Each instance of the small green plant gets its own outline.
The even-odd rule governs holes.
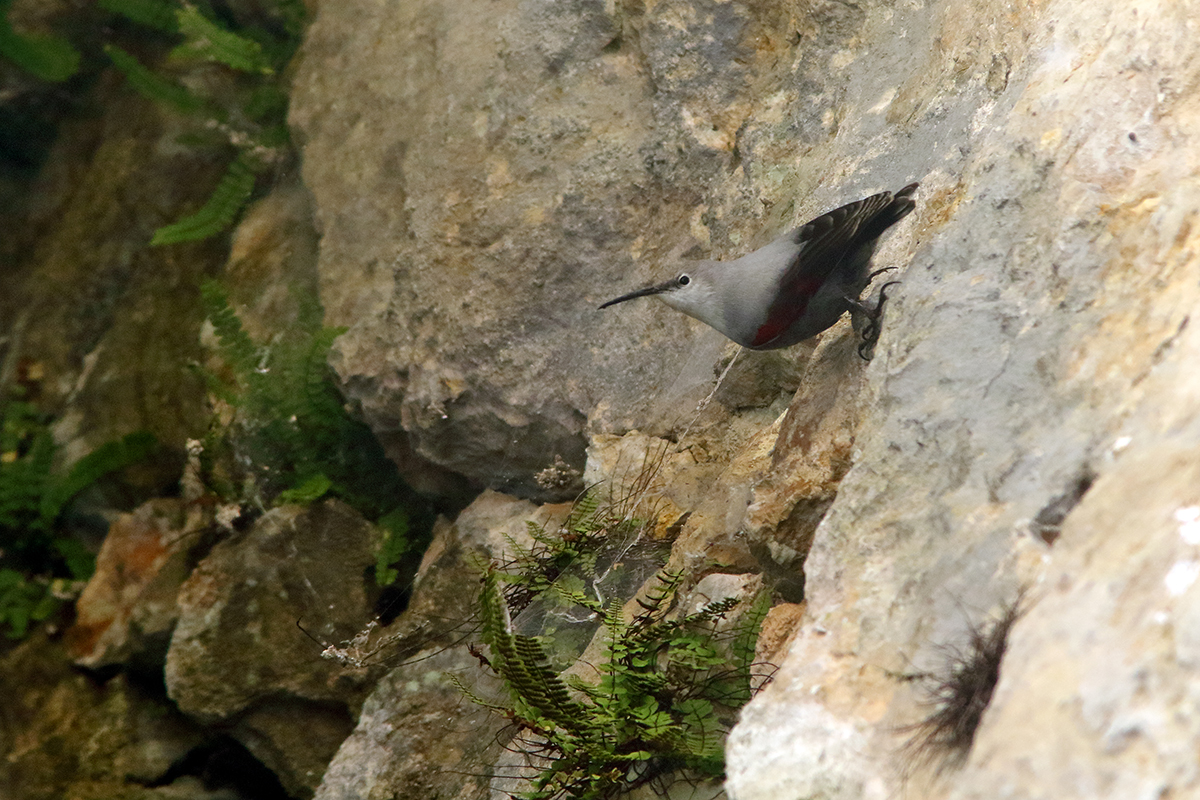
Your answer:
[[[251,159],[243,154],[233,161],[208,200],[198,211],[176,222],[156,230],[151,240],[151,245],[169,244],[204,239],[228,228],[240,212],[252,194],[256,183],[256,176]]]
[[[88,579],[94,567],[93,555],[76,540],[62,530],[62,518],[71,500],[102,477],[146,458],[157,445],[154,435],[142,431],[103,445],[74,464],[64,475],[54,471],[56,447],[46,418],[29,403],[11,399],[0,407],[0,623],[13,639],[24,636],[30,623],[48,617],[70,593],[68,584]]]
[[[213,132],[237,153],[206,203],[191,215],[156,230],[150,245],[163,245],[202,240],[229,228],[253,193],[259,175],[277,166],[291,147],[286,122],[288,95],[279,75],[296,50],[304,27],[304,6],[294,0],[277,0],[271,8],[274,25],[263,27],[248,25],[229,27],[201,5],[175,0],[102,0],[101,7],[178,43],[167,56],[164,68],[151,69],[117,44],[106,44],[103,51],[137,91],[174,112],[202,119],[206,131]],[[203,92],[184,85],[167,74],[168,69],[203,65],[229,73],[223,86]]]
[[[292,155],[287,123],[288,87],[282,73],[301,42],[307,16],[303,0],[266,0],[238,13],[210,0],[99,0],[95,5],[107,14],[83,19],[100,21],[99,48],[64,11],[60,16],[82,45],[56,34],[19,32],[9,23],[10,0],[0,0],[0,55],[43,81],[62,82],[80,74],[94,73],[106,59],[127,77],[130,87],[173,112],[197,120],[188,136],[192,145],[218,146],[231,154],[230,165],[206,203],[195,212],[156,231],[150,245],[165,245],[206,239],[230,227],[251,196],[260,175],[276,169]],[[146,67],[143,57],[157,64]]]
[[[228,407],[228,423],[214,425],[204,445],[201,465],[208,485],[228,500],[247,500],[265,508],[276,502],[313,502],[325,496],[337,496],[385,529],[387,537],[379,553],[374,576],[381,586],[394,582],[400,573],[392,567],[426,545],[433,518],[425,503],[403,482],[394,463],[390,461],[368,427],[349,415],[331,376],[327,361],[332,343],[346,329],[321,326],[321,307],[310,297],[301,297],[297,328],[265,345],[256,344],[246,332],[220,284],[210,280],[202,286],[202,296],[219,343],[219,352],[229,369],[225,380],[207,374],[211,393]]]
[[[8,18],[11,0],[0,0],[0,54],[29,73],[43,80],[57,83],[68,80],[78,71],[81,57],[79,51],[68,41],[60,37],[46,34],[22,34],[13,29]]]
[[[499,711],[519,727],[513,746],[525,751],[530,769],[524,800],[600,800],[677,773],[700,778],[719,778],[724,771],[723,744],[735,711],[751,697],[755,645],[771,596],[762,592],[743,609],[735,597],[708,603],[689,614],[673,608],[684,578],[681,572],[659,570],[637,602],[640,611],[627,619],[622,597],[602,598],[595,581],[563,580],[581,562],[594,574],[605,571],[602,543],[610,533],[596,525],[606,523],[604,512],[589,502],[579,505],[556,541],[534,526],[536,547],[524,550],[503,572],[493,566],[484,567],[480,600],[480,638],[488,652],[475,651],[483,666],[502,680],[507,698],[497,703],[474,694],[455,675],[450,677],[471,700]],[[573,674],[564,679],[553,665],[553,636],[521,634],[515,620],[535,600],[549,595],[557,607],[573,609],[576,617],[591,617],[603,626],[603,658],[595,668],[599,679],[590,681]]]

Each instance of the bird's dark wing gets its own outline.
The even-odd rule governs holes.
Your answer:
[[[827,213],[796,229],[793,235],[799,250],[782,279],[781,288],[786,288],[794,281],[813,284],[817,288],[833,273],[842,261],[860,246],[876,239],[888,228],[909,213],[916,206],[911,197],[919,184],[913,183],[896,192],[883,192],[843,206]]]
[[[855,255],[859,248],[875,240],[889,227],[911,212],[915,206],[911,196],[919,186],[914,182],[895,193],[884,192],[850,203],[816,218],[792,232],[793,240],[798,246],[796,254],[782,276],[777,297],[768,312],[767,321],[754,341],[756,345],[764,344],[788,329],[805,310],[809,299],[818,291],[846,259]]]

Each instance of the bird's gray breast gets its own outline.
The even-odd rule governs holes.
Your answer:
[[[788,234],[741,258],[718,266],[727,268],[726,281],[731,288],[726,299],[726,316],[734,321],[731,326],[738,335],[729,337],[745,346],[752,346],[767,319],[769,310],[781,293],[781,279],[802,248],[794,242],[792,235]]]

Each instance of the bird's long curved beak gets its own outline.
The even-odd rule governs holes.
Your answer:
[[[648,296],[664,292],[671,288],[674,284],[674,280],[669,280],[659,284],[649,286],[613,299],[602,304],[598,309],[603,309],[616,304],[641,297]]]

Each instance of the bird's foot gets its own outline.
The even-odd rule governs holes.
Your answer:
[[[887,299],[887,292],[889,288],[900,283],[899,281],[891,281],[884,284],[880,289],[878,300],[873,306],[856,298],[846,298],[855,328],[860,333],[862,340],[858,349],[858,353],[862,359],[867,361],[871,360],[873,348],[881,333],[881,327],[884,305]],[[871,278],[894,268],[888,267],[872,273]]]

